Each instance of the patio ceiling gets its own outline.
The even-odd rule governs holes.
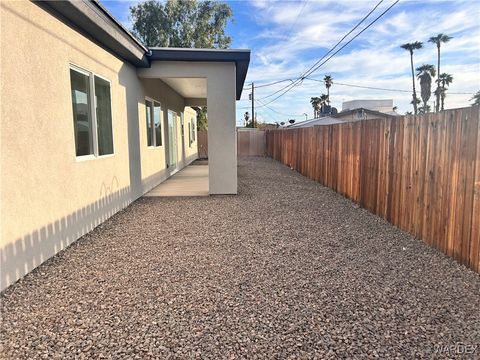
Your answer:
[[[154,63],[161,62],[183,62],[189,66],[186,67],[195,67],[195,63],[220,63],[224,62],[231,63],[235,63],[235,81],[234,85],[236,90],[236,99],[239,100],[243,89],[250,59],[250,50],[244,49],[201,49],[179,48],[165,48],[151,47],[148,57],[151,67]],[[191,97],[199,97],[197,96],[188,96]],[[145,74],[143,71],[139,73]],[[175,89],[175,87],[167,83]],[[179,86],[181,84],[174,84]]]
[[[162,78],[162,80],[179,94],[185,98],[200,98],[204,99],[207,98],[207,80],[204,78]]]

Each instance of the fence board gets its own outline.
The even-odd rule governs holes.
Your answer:
[[[480,221],[477,220],[480,219],[480,122],[477,122],[477,141],[475,161],[475,169],[473,183],[474,181],[474,189],[472,203],[472,215],[471,236],[471,240],[469,252],[470,263],[472,268],[478,272],[480,272]]]
[[[343,124],[297,129],[267,130],[266,135],[266,147],[267,155],[350,198],[371,211],[428,243],[480,273],[480,127],[479,106],[469,108],[450,110],[434,114],[370,120]]]
[[[242,130],[238,129],[237,132],[237,156],[266,156],[266,142],[265,131],[261,130]],[[200,131],[197,133],[198,141],[198,150],[199,158],[208,158],[208,131]],[[273,143],[272,146],[273,149]]]
[[[202,159],[204,159],[208,158],[208,132],[206,131],[198,131],[197,134],[197,139],[198,157]]]

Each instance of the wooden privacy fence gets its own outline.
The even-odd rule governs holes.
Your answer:
[[[237,129],[237,156],[266,156],[266,148],[265,131],[261,130],[249,130]]]
[[[266,132],[267,155],[291,167],[306,176],[344,195],[397,226],[411,233],[476,271],[480,272],[480,133],[479,106],[414,117],[408,116],[353,122],[343,124],[287,130],[270,130]]]
[[[204,159],[208,158],[208,132],[206,131],[198,131],[197,134],[197,138],[198,156],[200,159]]]
[[[265,131],[261,130],[239,129],[237,131],[237,156],[265,156],[266,152]],[[198,131],[198,150],[199,158],[208,158],[208,131]]]

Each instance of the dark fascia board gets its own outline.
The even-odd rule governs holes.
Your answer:
[[[250,60],[250,49],[202,49],[180,48],[158,48],[152,47],[148,57],[150,61],[175,61],[208,62],[235,62],[236,66],[236,96],[237,100],[240,100],[246,77]]]
[[[149,49],[142,44],[127,30],[100,4],[96,0],[63,1],[47,0],[45,1],[35,1],[35,3],[59,18],[80,32],[92,39],[100,45],[119,57],[138,67],[149,67],[148,57]]]

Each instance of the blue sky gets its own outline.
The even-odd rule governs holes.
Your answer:
[[[409,53],[399,47],[403,42],[424,41],[424,48],[414,54],[415,67],[425,63],[436,65],[436,46],[427,42],[428,38],[439,33],[446,33],[454,38],[442,47],[442,57],[441,72],[449,72],[454,78],[445,102],[446,108],[467,107],[473,94],[480,89],[480,5],[474,1],[418,1],[402,0],[377,22],[310,76],[319,79],[328,74],[334,78],[334,84],[330,90],[332,105],[340,109],[343,101],[355,99],[393,99],[401,114],[410,109],[411,93],[371,90],[336,84],[335,81],[346,84],[404,90],[412,90]],[[234,21],[228,24],[227,33],[233,37],[232,48],[250,48],[252,55],[246,86],[254,81],[257,86],[278,80],[297,78],[320,58],[376,5],[379,1],[336,1],[300,0],[296,1],[227,1],[234,13]],[[266,122],[284,121],[289,118],[305,119],[304,112],[311,118],[313,111],[309,101],[311,96],[317,96],[326,92],[323,83],[305,80],[302,84],[267,106],[260,106],[275,98],[272,93],[283,88],[286,83],[256,89],[258,120]],[[129,7],[139,1],[101,1],[111,13],[130,30]],[[237,123],[241,125],[244,111],[249,111],[248,90],[244,90],[241,100],[237,102]],[[392,4],[394,0],[385,0],[352,36]],[[434,95],[429,102],[433,108]]]

